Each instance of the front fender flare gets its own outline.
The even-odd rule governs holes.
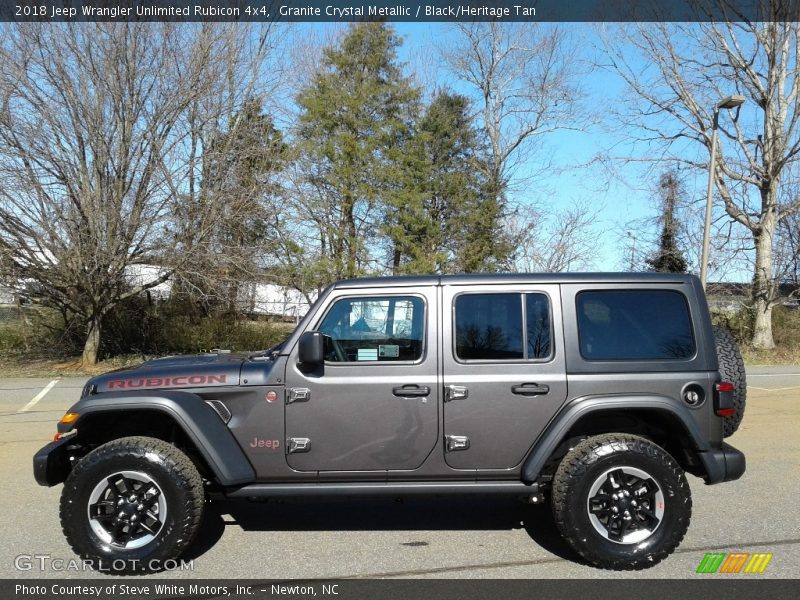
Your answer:
[[[566,405],[553,420],[539,439],[523,465],[521,477],[524,482],[532,482],[536,480],[547,461],[565,437],[572,426],[587,415],[613,410],[626,410],[637,409],[667,413],[679,421],[699,453],[704,453],[710,449],[708,442],[687,408],[678,402],[666,396],[615,396],[613,397],[600,397],[578,398]]]
[[[170,416],[189,438],[206,461],[220,483],[225,486],[246,484],[255,481],[255,472],[245,454],[228,428],[214,411],[196,394],[183,391],[153,390],[146,393],[132,392],[103,393],[83,398],[71,407],[68,411],[80,415],[75,423],[64,425],[59,422],[59,432],[64,433],[79,427],[91,415],[138,410],[153,411]]]

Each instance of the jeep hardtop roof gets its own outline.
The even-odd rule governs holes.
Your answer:
[[[342,280],[332,284],[334,289],[373,287],[405,287],[438,285],[500,284],[527,283],[557,284],[562,283],[598,283],[631,284],[639,283],[666,284],[684,283],[691,284],[698,279],[695,275],[668,273],[639,273],[621,272],[619,273],[485,273],[446,275],[400,276],[361,278]]]

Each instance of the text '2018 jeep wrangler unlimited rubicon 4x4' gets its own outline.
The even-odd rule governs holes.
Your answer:
[[[268,351],[244,355],[221,353],[159,359],[90,379],[80,399],[59,422],[57,439],[34,455],[36,481],[49,486],[64,482],[60,516],[69,543],[83,558],[128,565],[133,572],[181,555],[197,531],[209,491],[231,498],[381,494],[509,494],[540,502],[549,496],[558,529],[576,551],[595,566],[634,570],[656,564],[678,547],[689,525],[692,503],[685,471],[712,484],[739,478],[746,468],[743,454],[722,441],[737,428],[744,408],[744,368],[731,336],[713,330],[703,290],[695,276],[663,274],[404,276],[342,281],[325,290],[287,341]]]

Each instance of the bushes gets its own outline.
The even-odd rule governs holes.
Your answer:
[[[48,309],[33,307],[1,306],[0,311],[0,355],[7,356],[16,355],[54,358],[72,354],[72,346],[70,333],[57,312]]]
[[[773,308],[772,320],[774,340],[777,346],[792,348],[800,348],[800,310],[779,305]],[[747,346],[752,338],[754,318],[751,309],[743,308],[738,311],[712,312],[712,318],[713,324],[724,328],[730,331],[741,346]]]
[[[744,346],[748,344],[752,338],[753,330],[754,316],[751,310],[746,308],[742,308],[736,311],[712,312],[712,321],[715,326],[723,328],[729,331],[734,337],[740,346]]]
[[[104,320],[102,332],[101,352],[104,359],[116,356],[132,354],[144,356],[206,352],[218,348],[240,351],[259,350],[271,347],[289,335],[295,325],[271,321],[263,317],[249,318],[238,315],[196,315],[185,306],[175,303],[150,304],[145,298],[136,298],[121,305]],[[77,319],[66,323],[58,312],[47,308],[27,308],[22,312],[14,307],[9,307],[0,318],[0,354],[7,356],[31,357],[57,359],[78,356],[82,350],[84,331]]]
[[[104,356],[133,353],[148,355],[180,354],[204,352],[219,348],[235,351],[245,351],[265,349],[284,339],[293,330],[293,325],[272,322],[262,317],[250,318],[239,315],[216,314],[208,315],[198,315],[189,307],[178,302],[170,302],[151,305],[142,297],[123,305],[105,320],[101,346]]]
[[[775,306],[772,313],[773,337],[777,348],[770,350],[756,350],[750,346],[753,328],[753,316],[750,310],[744,309],[734,312],[712,313],[712,319],[715,325],[729,329],[739,343],[747,365],[800,364],[800,310],[782,306]]]

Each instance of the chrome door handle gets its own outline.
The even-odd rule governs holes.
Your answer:
[[[512,393],[525,396],[531,396],[544,395],[548,394],[550,389],[548,385],[545,384],[541,385],[534,383],[526,383],[519,385],[515,385],[511,387]]]

